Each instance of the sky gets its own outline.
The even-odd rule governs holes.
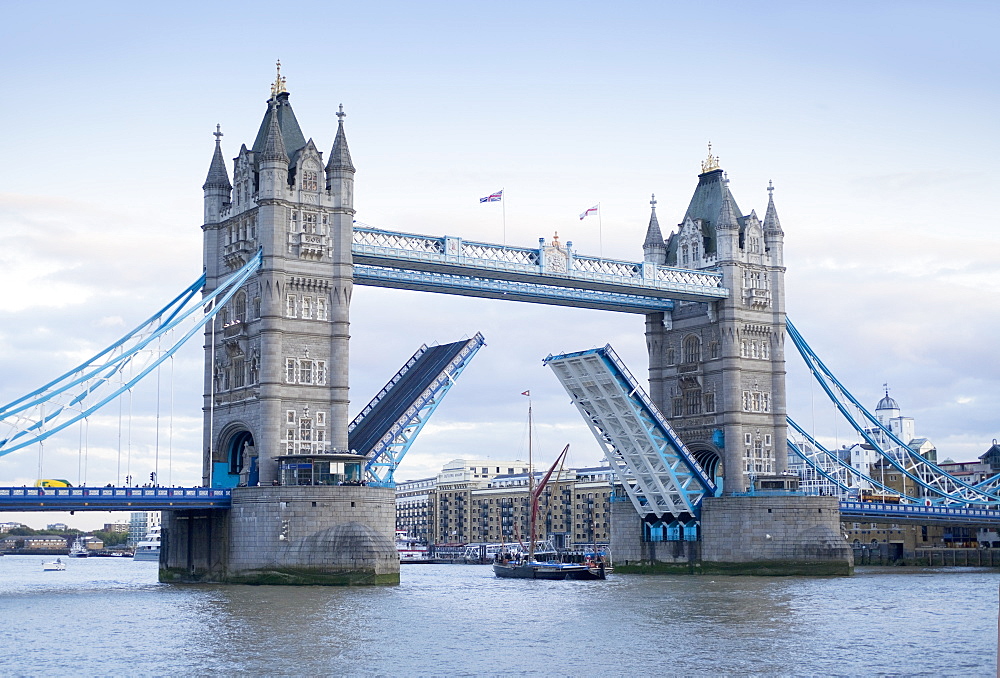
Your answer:
[[[341,102],[356,175],[357,220],[391,230],[529,246],[556,233],[581,253],[639,262],[653,193],[664,235],[682,219],[710,141],[742,212],[764,214],[769,180],[784,231],[788,316],[845,386],[874,408],[884,384],[943,459],[974,460],[999,436],[1000,364],[994,342],[1000,326],[1000,232],[994,201],[998,176],[998,4],[983,2],[507,2],[500,6],[461,2],[303,3],[287,6],[270,3],[15,3],[5,8],[0,43],[11,99],[0,111],[5,151],[0,166],[0,402],[12,401],[105,347],[193,282],[201,272],[202,186],[220,123],[226,159],[254,141],[279,59],[302,131],[328,154]],[[636,376],[646,375],[642,316],[358,287],[352,303],[351,413],[358,412],[418,347],[484,333],[487,343],[454,386],[397,470],[397,480],[433,476],[449,459],[524,458],[527,401],[519,393],[530,389],[541,458],[569,443],[574,467],[599,463],[599,448],[555,377],[540,362],[547,355],[611,344]],[[191,341],[161,376],[159,418],[155,386],[137,388],[130,403],[108,406],[82,433],[77,429],[35,448],[0,456],[0,485],[29,485],[42,476],[100,485],[159,469],[161,483],[198,484],[201,464],[201,348]],[[789,414],[830,444],[853,442],[795,355],[788,353]],[[97,512],[66,520],[87,530],[125,517]],[[5,514],[38,528],[60,514]],[[503,188],[505,203],[480,204],[478,198]],[[579,219],[580,212],[599,202],[600,218]]]

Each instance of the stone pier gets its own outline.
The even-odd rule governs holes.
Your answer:
[[[395,500],[393,489],[361,486],[271,486],[265,487],[234,488],[232,508],[229,512],[175,511],[164,514],[160,576],[163,582],[305,585],[395,584],[399,582],[399,561],[394,542],[387,535],[394,534]]]

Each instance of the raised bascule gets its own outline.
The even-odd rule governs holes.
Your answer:
[[[241,146],[229,177],[219,127],[204,191],[204,274],[185,291],[113,345],[50,383],[0,408],[0,456],[54,436],[132,388],[193,336],[204,336],[204,452],[202,488],[0,488],[0,510],[164,510],[160,573],[162,581],[295,584],[371,584],[399,582],[399,564],[393,540],[395,521],[394,473],[420,430],[485,341],[481,335],[438,346],[421,346],[353,420],[348,414],[350,304],[354,284],[613,311],[644,316],[649,360],[648,394],[610,346],[545,358],[615,470],[617,501],[612,502],[612,545],[617,561],[683,568],[687,571],[777,574],[844,574],[853,568],[853,555],[840,530],[841,513],[906,520],[958,520],[982,524],[1000,522],[1000,475],[973,486],[950,476],[906,446],[843,388],[785,317],[783,234],[770,185],[764,218],[741,212],[711,146],[678,229],[663,239],[654,198],[640,262],[585,256],[557,238],[526,248],[380,229],[355,221],[354,174],[341,107],[329,157],[301,133],[280,68],[253,146]],[[804,494],[787,466],[790,453],[846,496],[860,484],[889,492],[878,480],[848,467],[788,416],[785,395],[785,338],[790,339],[822,386],[861,437],[909,480],[912,493],[895,505],[874,505]],[[790,424],[799,436],[798,444],[787,437]]]

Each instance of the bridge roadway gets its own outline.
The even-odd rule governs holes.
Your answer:
[[[0,511],[155,511],[185,509],[229,509],[231,505],[231,490],[223,488],[143,487],[72,487],[68,488],[0,487]]]
[[[226,488],[182,487],[80,487],[62,488],[0,487],[0,511],[153,511],[187,509],[229,509],[231,505],[231,490]],[[895,523],[938,523],[996,525],[1000,524],[1000,510],[979,508],[960,508],[846,501],[840,501],[841,520],[890,520]]]

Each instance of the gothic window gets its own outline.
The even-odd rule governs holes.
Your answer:
[[[224,307],[219,313],[221,324],[222,322],[223,328],[229,324],[230,314],[228,307]]]
[[[761,342],[761,349],[760,356],[762,359],[769,360],[770,358],[770,353],[769,342],[765,340]]]
[[[320,412],[316,412],[316,423],[317,427],[324,427],[326,424],[326,412],[322,411],[318,411]]]
[[[234,358],[233,363],[233,377],[234,381],[233,386],[235,388],[243,388],[245,385],[245,362],[243,358]]]
[[[747,412],[751,411],[751,395],[750,391],[743,391],[743,411],[747,411]]]
[[[710,355],[713,360],[719,357],[719,344],[716,340],[710,343]]]
[[[316,234],[316,213],[303,213],[302,219],[303,221],[302,228],[302,232],[308,234]]]
[[[304,319],[311,319],[312,315],[312,297],[303,297],[301,301],[301,317]]]
[[[303,178],[302,185],[303,189],[313,191],[317,190],[317,172],[314,170],[303,170]]]
[[[667,365],[671,365],[675,364],[675,351],[673,347],[667,349]]]
[[[316,385],[326,385],[327,375],[326,361],[316,361]]]
[[[313,384],[313,361],[309,360],[300,360],[298,372],[299,378],[299,383],[304,384]]]
[[[316,302],[316,318],[319,320],[327,320],[328,314],[327,299],[324,297],[317,297]]]
[[[234,310],[234,321],[238,323],[242,323],[246,321],[246,294],[241,291],[235,295],[233,306]]]
[[[250,384],[257,384],[259,381],[259,358],[253,358],[249,364],[249,380],[248,380]]]
[[[321,219],[320,232],[321,235],[327,235],[328,231],[328,223],[329,225],[328,215],[323,214]]]
[[[287,295],[286,300],[286,316],[290,318],[296,317],[296,299],[295,295]]]
[[[691,335],[684,340],[684,363],[692,363],[700,361],[701,357],[701,345],[700,338],[694,335]]]
[[[298,231],[298,211],[292,210],[290,216],[290,231],[294,233]]]
[[[230,388],[231,371],[228,367],[223,370],[223,379],[222,390],[229,390]]]
[[[764,443],[766,447],[771,447],[772,443],[772,435],[767,433],[764,437]]]
[[[704,393],[704,408],[706,413],[715,413],[715,400],[714,393]]]
[[[299,439],[304,442],[308,442],[312,440],[312,419],[304,418],[300,420],[299,431]]]
[[[294,425],[296,421],[296,410],[286,410],[286,423],[290,425]],[[293,435],[294,438],[294,432]]]
[[[758,344],[755,340],[750,342],[751,353],[751,357],[755,359],[759,357]]]
[[[702,392],[697,389],[692,389],[685,392],[685,402],[687,415],[696,415],[701,414],[702,409]]]
[[[253,317],[256,319],[260,319],[261,315],[261,297],[255,297],[253,301]]]
[[[286,361],[286,382],[292,384],[296,383],[297,371],[297,366],[295,358],[287,358]]]
[[[749,353],[748,342],[745,340],[741,340],[741,358],[749,358]]]
[[[672,401],[672,408],[674,417],[679,417],[683,416],[683,409],[684,403],[683,398],[679,397],[675,397]]]
[[[687,245],[683,245],[681,249],[682,249],[682,265],[689,265],[689,251]]]

